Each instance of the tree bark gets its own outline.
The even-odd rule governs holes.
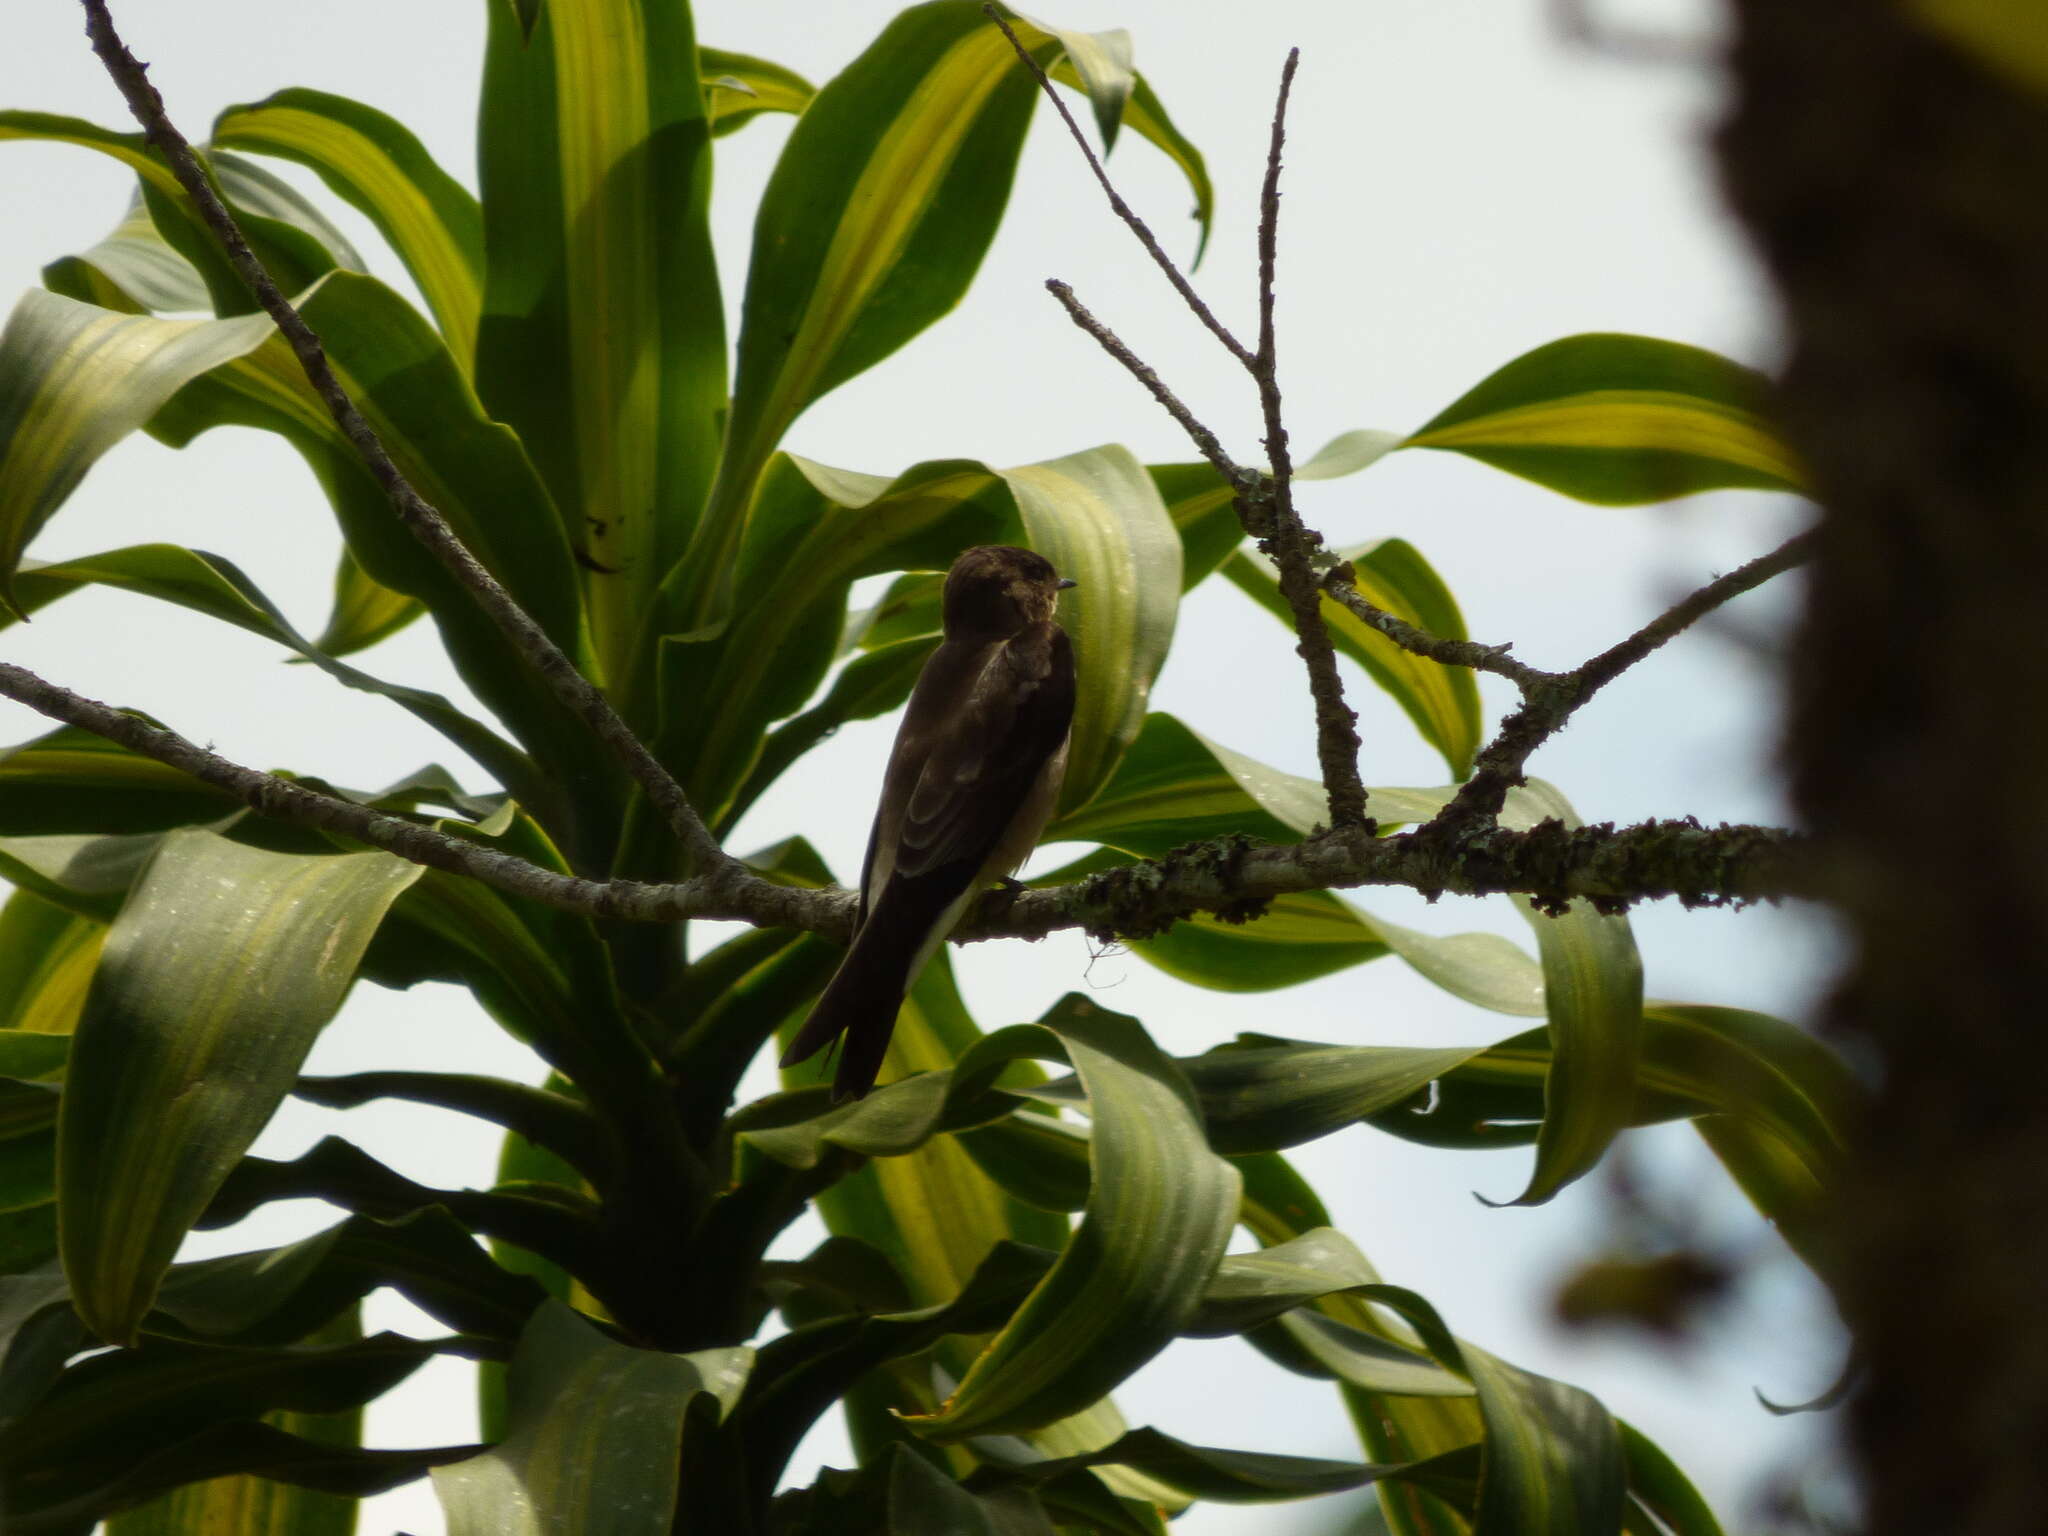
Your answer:
[[[2048,1049],[2048,354],[2048,101],[1925,30],[1900,7],[1875,0],[1735,0],[1734,107],[1718,142],[1727,189],[1781,293],[1789,344],[1781,411],[1826,509],[1791,667],[1787,753],[1797,807],[1818,840],[1855,951],[1826,1010],[1826,1027],[1880,1068],[1884,1082],[1839,1225],[1843,1304],[1869,1367],[1850,1419],[1873,1531],[1998,1536],[2048,1527]]]

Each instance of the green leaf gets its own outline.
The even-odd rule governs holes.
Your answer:
[[[388,1221],[357,1215],[291,1245],[172,1265],[160,1289],[145,1332],[193,1337],[218,1344],[269,1345],[303,1340],[381,1286],[390,1286],[436,1320],[467,1335],[512,1342],[542,1296],[531,1282],[495,1266],[469,1231],[446,1210],[432,1207]]]
[[[1803,493],[1804,473],[1767,418],[1768,384],[1761,374],[1697,347],[1645,337],[1599,332],[1565,338],[1538,348],[1501,368],[1428,422],[1402,445],[1456,451],[1580,500],[1615,506],[1657,502],[1715,488],[1742,487]]]
[[[968,1143],[979,1131],[938,1137],[910,1154],[873,1161],[825,1190],[815,1203],[832,1231],[865,1240],[887,1257],[916,1307],[940,1306],[959,1296],[995,1245],[1006,1240],[1056,1250],[1069,1241],[1066,1219],[1013,1195],[981,1168],[981,1151],[969,1152]],[[943,951],[924,972],[900,1013],[885,1062],[885,1077],[946,1070],[971,1053],[983,1037],[961,1003]],[[896,1414],[934,1411],[937,1401],[925,1382],[898,1380],[856,1387],[847,1400],[848,1425],[864,1462],[874,1460],[883,1445],[905,1433]],[[1079,1454],[1114,1440],[1126,1426],[1107,1399],[1026,1436],[1043,1455]],[[1172,1491],[1136,1475],[1110,1470],[1103,1476],[1123,1492],[1175,1507],[1179,1501]],[[946,1339],[934,1357],[952,1379],[965,1375],[980,1351]],[[1009,1069],[1034,1080],[1044,1074],[1026,1061]],[[1088,1174],[1084,1151],[1079,1174],[1085,1184]],[[948,1452],[964,1470],[963,1451]],[[802,1022],[799,1010],[785,1028]]]
[[[903,706],[938,642],[934,637],[919,637],[887,645],[854,657],[837,673],[822,700],[767,733],[752,766],[719,823],[720,832],[737,823],[762,792],[803,755],[850,721],[873,718]]]
[[[724,137],[762,114],[771,112],[802,113],[815,93],[815,88],[801,76],[783,66],[750,55],[700,46],[698,51],[700,76],[713,137]]]
[[[27,890],[15,890],[0,907],[0,1029],[61,1037],[70,1035],[81,1010],[106,932],[106,924],[67,910]]]
[[[900,13],[861,56],[818,91],[792,132],[758,208],[739,340],[733,399],[718,476],[703,523],[678,576],[670,629],[698,629],[736,611],[730,580],[759,479],[792,421],[817,398],[885,358],[953,307],[966,290],[1000,220],[1036,91],[1005,40],[971,0],[941,0]]]
[[[121,1513],[105,1524],[106,1536],[185,1536],[197,1530],[212,1536],[354,1536],[357,1510],[355,1501],[344,1496],[267,1478],[240,1475],[186,1484],[148,1504]],[[279,1411],[265,1416],[264,1423],[282,1432],[328,1446],[350,1449],[359,1447],[363,1417],[360,1409],[330,1416]],[[349,1308],[307,1342],[331,1345],[361,1338],[357,1309]]]
[[[0,1429],[0,1476],[9,1490],[10,1531],[85,1529],[92,1519],[183,1482],[259,1466],[262,1452],[275,1459],[278,1441],[234,1434],[243,1422],[280,1409],[319,1415],[347,1411],[388,1390],[436,1353],[438,1345],[385,1333],[360,1341],[327,1346],[253,1349],[152,1338],[138,1348],[99,1353],[69,1368],[30,1413]],[[210,1439],[217,1432],[231,1435],[225,1446]],[[360,1461],[358,1454],[337,1457],[343,1465]],[[418,1475],[416,1453],[405,1476]]]
[[[482,214],[474,197],[436,164],[419,140],[401,123],[373,107],[325,92],[293,87],[259,102],[229,107],[214,121],[215,144],[283,158],[313,170],[330,189],[370,219],[406,266],[428,304],[456,360],[467,370],[474,355],[483,266]]]
[[[33,289],[21,297],[0,336],[0,518],[0,603],[21,615],[11,579],[25,547],[105,450],[145,422],[186,382],[257,347],[272,328],[268,317],[252,316],[226,321],[164,321],[149,316],[120,314]]]
[[[59,1129],[59,1182],[65,1263],[80,1315],[100,1338],[130,1342],[179,1243],[289,1089],[312,1039],[339,1005],[366,945],[391,904],[422,872],[384,853],[309,858],[269,853],[196,831],[171,833],[111,929],[76,1038]]]
[[[1524,897],[1515,902],[1536,931],[1552,1050],[1535,1166],[1517,1205],[1541,1204],[1594,1166],[1633,1112],[1638,1070],[1643,987],[1641,962],[1626,915],[1602,916],[1581,900],[1556,917],[1539,911]],[[1533,780],[1513,793],[1501,816],[1501,825],[1520,831],[1552,817],[1573,828],[1580,823],[1560,793],[1543,781]]]
[[[188,608],[281,644],[345,686],[389,698],[468,753],[524,801],[546,806],[556,798],[523,752],[438,694],[388,683],[333,659],[308,642],[238,567],[223,557],[167,544],[149,543],[53,563],[25,562],[15,574],[15,602],[24,617],[86,585],[133,592]],[[14,621],[0,611],[0,630]],[[406,599],[407,610],[400,622],[418,610]]]
[[[330,616],[314,648],[335,658],[367,648],[400,631],[425,611],[417,600],[383,586],[366,573],[346,546],[338,560]]]
[[[1670,1536],[1722,1536],[1722,1529],[1706,1502],[1666,1453],[1625,1421],[1617,1420],[1630,1495],[1652,1514]]]
[[[213,322],[179,322],[101,311],[52,295],[26,294],[0,341],[0,372],[17,386],[0,403],[0,579],[11,570],[22,547],[100,453],[138,424],[177,447],[211,426],[233,423],[279,431],[306,456],[334,502],[353,550],[370,576],[433,607],[458,666],[486,703],[534,746],[559,780],[607,779],[587,736],[508,649],[495,627],[402,525],[308,386],[296,361],[264,316]],[[410,307],[375,280],[336,271],[301,299],[301,312],[322,338],[329,358],[400,466],[470,547],[571,655],[583,653],[571,563],[550,503],[512,434],[487,419],[436,334]]]
[[[1135,1019],[1108,1013],[1082,997],[1068,997],[1041,1022],[1059,1041],[1089,1096],[1093,1184],[1088,1211],[1057,1264],[978,1359],[938,1412],[911,1420],[920,1433],[942,1441],[1039,1427],[1089,1406],[1163,1347],[1191,1318],[1235,1222],[1240,1183],[1234,1169],[1208,1151],[1193,1098],[1171,1062],[1158,1052]]]
[[[338,1077],[299,1077],[292,1090],[295,1097],[328,1107],[349,1108],[386,1098],[441,1107],[489,1120],[558,1155],[599,1190],[614,1186],[618,1177],[619,1147],[588,1107],[567,1095],[483,1075],[435,1072],[373,1071]]]
[[[1487,1434],[1476,1528],[1567,1536],[1618,1528],[1626,1477],[1618,1426],[1598,1401],[1582,1390],[1515,1368],[1469,1343],[1460,1343],[1464,1367],[1476,1387]]]
[[[599,1536],[667,1536],[677,1495],[677,1452],[687,1408],[702,1393],[730,1412],[750,1372],[754,1351],[743,1346],[676,1355],[615,1343],[557,1300],[536,1310],[510,1366],[510,1430],[505,1440],[474,1458],[434,1469],[433,1483],[452,1536],[534,1536],[563,1530]]]
[[[54,260],[42,269],[44,283],[52,292],[103,308],[132,313],[195,312],[209,309],[209,293],[198,271],[162,237],[138,189],[125,216],[109,235],[83,252]]]
[[[377,280],[338,271],[300,299],[301,313],[320,338],[340,378],[400,468],[470,549],[570,656],[585,654],[572,559],[548,495],[514,434],[489,418],[437,333],[403,300]],[[383,586],[420,600],[434,613],[457,666],[477,693],[544,761],[564,757],[569,717],[509,650],[495,626],[402,524],[308,386],[296,360],[265,319],[258,345],[187,385],[149,421],[151,433],[177,447],[216,425],[249,425],[280,433],[305,457],[333,503],[349,546],[366,572]]]
[[[597,669],[630,722],[650,727],[646,637],[687,627],[656,611],[656,590],[689,544],[717,459],[727,376],[724,312],[708,225],[712,156],[692,20],[687,6],[609,3],[547,7],[528,37],[512,7],[492,5],[478,136],[488,273],[474,375],[492,416],[515,428],[553,496],[567,543],[587,558],[581,581]]]
[[[730,627],[712,637],[670,637],[662,648],[662,757],[676,767],[694,802],[715,820],[730,820],[728,802],[750,775],[768,722],[796,713],[813,694],[835,657],[849,587],[860,576],[912,566],[946,566],[967,545],[1017,538],[1020,526],[1013,498],[997,474],[975,461],[951,460],[919,464],[890,481],[778,454],[765,475],[735,579],[741,599]]]
[[[1211,232],[1214,209],[1214,192],[1200,151],[1175,127],[1144,74],[1133,71],[1129,96],[1122,108],[1121,123],[1156,145],[1183,174],[1196,201],[1189,215],[1198,223],[1197,238],[1191,266],[1199,267]],[[1049,73],[1058,82],[1080,87],[1082,82],[1069,57],[1055,61]],[[1097,104],[1098,125],[1103,125],[1106,155],[1113,132],[1103,121],[1103,108]],[[1012,13],[1013,22],[1023,19]],[[1028,35],[1020,28],[1020,37]]]
[[[1266,1042],[1261,1038],[1178,1061],[1202,1105],[1212,1147],[1225,1154],[1280,1150],[1313,1140],[1409,1100],[1433,1082],[1482,1053],[1485,1047],[1352,1047]]]
[[[12,139],[69,143],[105,154],[136,171],[152,224],[200,278],[216,312],[224,317],[256,313],[257,303],[230,266],[166,162],[139,133],[119,133],[76,118],[47,113],[0,111],[0,141]],[[251,248],[284,293],[294,294],[338,265],[360,270],[364,264],[339,231],[288,185],[252,163],[230,154],[201,151],[202,160]]]
[[[809,1323],[795,1306],[784,1305],[794,1330],[762,1347],[749,1392],[734,1414],[733,1437],[747,1448],[750,1478],[766,1493],[811,1425],[868,1373],[890,1361],[921,1353],[949,1334],[984,1335],[1001,1325],[1054,1261],[1051,1252],[1006,1242],[996,1244],[955,1298],[940,1306],[904,1311],[895,1295],[878,1316],[862,1303],[826,1303],[832,1314]],[[807,1291],[804,1300],[814,1307],[822,1305],[818,1291]],[[857,1244],[868,1262],[879,1261],[873,1251]],[[847,1257],[820,1252],[813,1261]],[[891,1290],[901,1282],[890,1273]]]
[[[1326,595],[1320,601],[1320,612],[1337,651],[1355,661],[1403,708],[1424,738],[1443,755],[1454,781],[1469,776],[1484,722],[1476,684],[1471,669],[1444,665],[1404,650]],[[1422,554],[1404,540],[1387,539],[1339,553],[1352,567],[1354,585],[1367,601],[1440,637],[1461,640],[1467,638],[1462,616],[1452,595]],[[1277,573],[1265,558],[1240,549],[1222,564],[1225,576],[1292,630],[1292,611],[1279,588]]]
[[[1066,777],[1059,802],[1064,810],[1085,805],[1109,778],[1144,725],[1151,686],[1170,646],[1181,589],[1181,545],[1163,502],[1142,465],[1122,446],[1112,445],[1004,473],[1033,546],[1078,586],[1063,600],[1061,622],[1073,638],[1078,688]]]

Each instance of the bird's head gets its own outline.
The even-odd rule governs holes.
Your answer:
[[[1046,557],[1021,547],[992,545],[969,548],[956,559],[947,576],[943,598],[943,621],[946,634],[953,638],[980,636],[1005,637],[1054,616],[1059,591],[1076,584],[1060,577]]]

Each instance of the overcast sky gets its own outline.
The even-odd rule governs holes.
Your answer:
[[[1501,364],[1546,340],[1593,329],[1667,336],[1767,366],[1773,349],[1769,298],[1716,196],[1707,144],[1721,88],[1712,68],[1628,65],[1568,45],[1537,0],[1269,0],[1251,7],[1169,0],[1070,0],[1044,19],[1076,29],[1131,28],[1139,67],[1210,162],[1219,218],[1198,286],[1241,335],[1252,326],[1252,219],[1274,84],[1287,47],[1300,46],[1281,233],[1279,359],[1298,451],[1354,426],[1410,430]],[[1794,1401],[1827,1385],[1843,1349],[1824,1300],[1681,1125],[1626,1143],[1673,1215],[1730,1237],[1758,1266],[1734,1305],[1690,1355],[1558,1335],[1545,1320],[1551,1288],[1599,1246],[1609,1198],[1595,1176],[1540,1210],[1487,1210],[1470,1196],[1519,1190],[1528,1155],[1433,1153],[1359,1129],[1303,1150],[1297,1160],[1386,1278],[1431,1296],[1456,1330],[1517,1363],[1585,1385],[1674,1453],[1733,1524],[1762,1474],[1811,1458],[1827,1424],[1765,1416],[1751,1390]],[[1259,438],[1252,390],[1115,224],[1064,135],[1040,113],[997,244],[955,316],[808,412],[787,445],[822,462],[882,474],[937,456],[1022,464],[1117,440],[1150,462],[1194,457],[1170,420],[1063,318],[1041,283],[1062,276],[1247,460]],[[1797,531],[1807,510],[1788,498],[1729,492],[1646,510],[1584,507],[1452,455],[1415,452],[1301,494],[1306,516],[1340,546],[1395,534],[1420,546],[1458,594],[1472,633],[1543,667],[1574,666],[1697,585]],[[235,759],[373,787],[434,759],[483,780],[405,714],[292,666],[256,639],[141,599],[86,593],[0,635],[0,654],[92,696],[144,709]],[[483,6],[364,0],[345,7],[197,0],[174,6],[116,2],[116,14],[186,132],[198,138],[220,107],[300,84],[356,96],[407,121],[448,169],[473,185],[475,88]],[[1784,581],[1738,602],[1613,686],[1531,764],[1591,819],[1782,820],[1770,662],[1796,594]],[[47,559],[157,538],[230,555],[309,633],[323,623],[337,539],[312,477],[276,440],[235,428],[176,454],[138,436],[102,462],[32,550]],[[1440,1044],[1503,1038],[1521,1026],[1449,999],[1386,960],[1283,995],[1225,996],[1193,991],[1067,933],[1040,945],[976,946],[961,957],[962,987],[986,1027],[1034,1016],[1068,989],[1092,987],[1182,1055],[1251,1029],[1346,1043]],[[1190,598],[1153,703],[1239,751],[1313,775],[1312,723],[1285,632],[1215,581]],[[1118,1393],[1128,1418],[1197,1442],[1340,1456],[1357,1454],[1335,1396],[1227,1342],[1183,1345]],[[1687,913],[1650,907],[1635,914],[1651,996],[1802,1015],[1826,980],[1827,934],[1810,912]],[[9,142],[0,146],[0,291],[35,285],[41,263],[99,239],[125,206],[125,173],[80,149]],[[315,1050],[314,1071],[406,1065],[532,1074],[535,1065],[448,988],[393,994],[364,987]],[[845,878],[855,869],[892,720],[846,730],[765,797],[739,833],[744,848],[802,831]],[[257,1150],[286,1157],[338,1128],[414,1178],[488,1183],[496,1137],[474,1121],[387,1105],[339,1114],[291,1106]],[[67,0],[14,0],[0,62],[0,102],[129,126]],[[866,44],[895,8],[843,0],[703,0],[702,41],[773,58],[822,83]],[[753,205],[789,121],[767,118],[719,144],[716,231],[736,320]],[[438,1443],[472,1434],[469,1390],[456,1364],[430,1367],[371,1414],[371,1443]],[[1368,784],[1433,784],[1442,769],[1395,708],[1353,673]],[[1128,134],[1111,170],[1177,256],[1193,252],[1186,187],[1160,154]],[[1373,894],[1362,904],[1417,927],[1528,932],[1506,905]],[[358,659],[373,673],[464,697],[422,624]],[[1719,10],[1701,0],[1607,0],[1614,17],[1711,40]],[[333,1218],[307,1202],[196,1242],[204,1253],[289,1240]],[[1315,1510],[1200,1510],[1178,1527],[1192,1532],[1311,1530]],[[424,1483],[372,1503],[363,1530],[439,1531]],[[385,278],[405,281],[366,223],[335,214]],[[0,703],[0,742],[41,734],[44,721]],[[830,1425],[807,1442],[808,1463],[847,1458]],[[402,1305],[377,1303],[371,1326],[408,1326]]]

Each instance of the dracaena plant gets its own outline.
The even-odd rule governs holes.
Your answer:
[[[811,463],[781,446],[801,414],[943,317],[993,239],[1034,104],[1058,83],[1172,159],[1210,215],[1204,164],[1114,34],[1081,35],[959,0],[910,7],[826,85],[696,39],[684,0],[493,0],[475,195],[383,111],[308,89],[230,109],[188,150],[92,0],[90,30],[145,132],[29,113],[0,114],[0,136],[75,143],[133,168],[137,197],[105,242],[52,262],[0,337],[0,625],[93,584],[123,587],[258,633],[310,663],[305,686],[370,689],[442,733],[490,783],[423,770],[375,794],[229,764],[151,720],[0,664],[0,690],[65,722],[0,758],[0,1190],[0,1514],[10,1532],[348,1530],[356,1496],[430,1474],[453,1531],[1152,1531],[1195,1499],[1280,1500],[1375,1483],[1399,1532],[1714,1532],[1714,1519],[1672,1462],[1581,1390],[1519,1370],[1451,1332],[1425,1297],[1383,1281],[1281,1154],[1357,1122],[1434,1146],[1535,1146],[1528,1204],[1588,1173],[1629,1126],[1689,1119],[1756,1205],[1805,1253],[1859,1099],[1853,1078],[1789,1024],[1721,1007],[1648,1004],[1624,909],[1642,895],[1754,899],[1797,882],[1797,845],[1773,829],[1586,828],[1521,763],[1593,690],[1727,595],[1797,561],[1793,548],[1723,580],[1573,673],[1540,673],[1466,637],[1455,601],[1419,550],[1394,539],[1332,554],[1293,514],[1291,480],[1356,473],[1394,449],[1454,450],[1581,499],[1638,503],[1717,486],[1797,487],[1750,372],[1693,348],[1627,335],[1573,336],[1511,362],[1412,434],[1351,432],[1302,464],[1241,465],[1158,383],[1204,456],[1149,467],[1114,445],[1011,469],[939,454],[911,467]],[[971,1018],[941,953],[909,992],[877,1092],[837,1106],[808,1069],[762,1100],[734,1103],[743,1070],[800,1025],[852,925],[852,899],[801,836],[740,852],[724,836],[773,781],[840,724],[893,711],[938,640],[937,573],[975,543],[1028,544],[1080,583],[1063,611],[1079,670],[1069,769],[1049,837],[1097,850],[968,921],[983,935],[1086,926],[1195,986],[1267,990],[1388,956],[1481,1007],[1537,1021],[1485,1047],[1370,1047],[1264,1038],[1177,1060],[1142,1022],[1073,996],[1033,1023]],[[312,468],[347,541],[326,629],[309,640],[225,557],[160,542],[47,564],[22,554],[99,454],[137,429],[175,446],[229,422],[281,434]],[[1300,632],[1325,781],[1290,777],[1146,707],[1185,590],[1216,574]],[[1235,1335],[1332,1388],[1363,1441],[1355,1464],[1193,1446],[1119,1417],[1115,1387],[1178,1338]],[[303,1077],[307,1048],[356,982],[455,981],[552,1069],[543,1085],[417,1071]],[[422,1187],[337,1138],[283,1163],[247,1151],[289,1094],[330,1106],[403,1098],[503,1126],[502,1182],[487,1190]],[[718,139],[768,111],[798,116],[758,207],[739,335],[727,338],[706,204]],[[359,1410],[436,1354],[477,1360],[483,1444],[363,1450]],[[1443,790],[1364,790],[1332,656],[1395,697],[1448,770]],[[1375,882],[1518,895],[1536,948],[1405,931],[1330,889]],[[341,1208],[338,1224],[286,1249],[175,1263],[187,1232],[308,1195]],[[343,659],[425,618],[489,719]],[[263,159],[294,161],[378,226],[427,306],[389,288]],[[797,1441],[828,1411],[845,1412],[860,1466],[784,1490]],[[449,1330],[438,1338],[361,1337],[356,1303],[391,1285]],[[1256,347],[1209,323],[1260,384],[1269,444],[1281,444],[1268,277]],[[1525,703],[1489,738],[1471,668],[1508,676]],[[769,1257],[776,1236],[814,1206],[833,1236],[805,1258]],[[1128,366],[1143,367],[1063,288],[1070,311]],[[850,612],[854,582],[894,574],[879,603]],[[754,925],[719,944],[692,938],[706,917]]]

